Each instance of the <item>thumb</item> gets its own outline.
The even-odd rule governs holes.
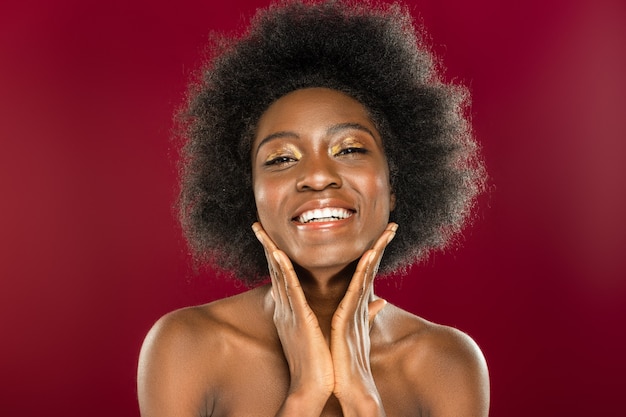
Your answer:
[[[376,316],[384,307],[387,303],[387,301],[381,298],[380,298],[373,301],[368,304],[368,318],[370,326],[372,325],[373,321]]]

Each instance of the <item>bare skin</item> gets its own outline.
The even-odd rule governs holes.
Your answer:
[[[318,88],[293,91],[273,104],[260,119],[252,154],[254,189],[260,221],[252,227],[266,254],[272,283],[211,304],[174,311],[158,321],[148,335],[139,358],[138,391],[141,416],[389,416],[478,417],[488,415],[488,376],[484,358],[473,340],[458,330],[429,322],[387,303],[374,294],[373,283],[385,248],[394,237],[398,225],[386,222],[396,200],[391,190],[381,139],[362,105],[349,97],[332,90]],[[332,220],[319,210],[332,208],[337,213]],[[312,223],[307,216],[321,217]]]
[[[274,303],[267,285],[233,297],[202,306],[183,309],[164,316],[151,331],[142,350],[139,374],[139,397],[142,416],[269,416],[275,416],[284,405],[290,389],[289,364],[284,354],[273,320]],[[371,372],[387,416],[424,416],[439,417],[488,416],[488,380],[485,362],[478,348],[470,338],[457,330],[434,324],[412,315],[388,303],[375,317],[370,335],[370,356]],[[320,416],[343,416],[341,408],[334,396],[329,398]],[[304,405],[291,415],[304,415]]]

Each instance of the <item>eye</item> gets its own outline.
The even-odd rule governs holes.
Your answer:
[[[357,138],[350,135],[344,138],[330,148],[331,154],[335,157],[356,157],[369,153],[369,148],[366,143],[364,143],[362,139]]]
[[[279,169],[288,167],[297,162],[303,157],[302,152],[294,146],[290,144],[280,145],[279,147],[267,149],[267,153],[263,157],[263,166],[269,169]]]
[[[360,147],[349,147],[342,149],[336,153],[336,156],[346,155],[353,154],[365,154],[368,152],[367,149]]]
[[[289,156],[278,156],[267,160],[264,163],[265,166],[280,166],[298,161],[293,157]]]

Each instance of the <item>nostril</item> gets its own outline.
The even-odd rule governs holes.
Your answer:
[[[297,188],[300,190],[323,190],[327,188],[340,188],[342,185],[342,179],[338,172],[328,163],[324,164],[320,163],[313,166],[305,166],[305,164],[301,164],[302,174],[297,181]]]
[[[303,179],[298,182],[297,187],[300,190],[309,190],[320,191],[329,188],[340,188],[342,184],[340,180],[329,180],[325,178],[321,178],[309,178]]]

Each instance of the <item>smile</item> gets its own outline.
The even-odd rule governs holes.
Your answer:
[[[329,207],[327,208],[310,210],[306,211],[293,220],[304,224],[314,222],[324,222],[337,221],[345,219],[353,215],[353,213],[349,210],[341,208],[333,208]]]

